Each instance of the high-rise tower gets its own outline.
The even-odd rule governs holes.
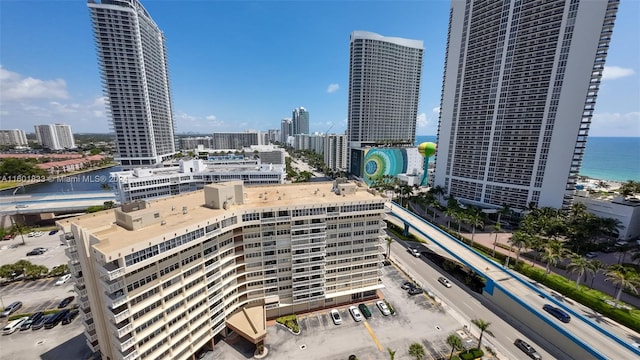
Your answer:
[[[413,144],[415,140],[416,122],[418,107],[423,55],[423,41],[383,36],[374,33],[362,31],[353,31],[350,38],[350,65],[349,82],[348,125],[347,134],[350,148],[354,148],[382,143],[394,143]]]
[[[88,5],[90,11],[104,90],[112,127],[116,135],[116,159],[126,168],[145,166],[154,166],[175,153],[174,125],[169,84],[165,36],[138,0],[89,0]]]
[[[443,187],[446,193],[464,201],[480,205],[499,207],[504,204],[516,209],[523,209],[531,205],[559,208],[570,204],[575,183],[581,164],[596,98],[612,33],[619,1],[550,0],[546,1],[508,1],[452,0],[438,139],[434,185]]]
[[[291,135],[305,134],[309,134],[309,113],[304,107],[300,107],[293,110],[292,115],[292,122],[293,132]]]

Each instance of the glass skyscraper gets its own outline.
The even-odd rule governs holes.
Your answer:
[[[413,144],[415,140],[416,122],[418,107],[423,58],[423,41],[383,36],[374,33],[362,31],[353,31],[350,37],[350,57],[348,115],[348,124],[347,135],[350,148],[387,143]]]
[[[617,12],[619,1],[550,0],[546,1],[514,1],[452,0],[438,135],[434,186],[443,186],[446,193],[464,202],[490,207],[507,205],[513,209],[524,209],[530,206],[562,208],[570,204],[585,148],[590,124]]]
[[[103,86],[112,127],[115,134],[116,159],[126,168],[146,166],[153,166],[172,156],[175,152],[174,125],[168,74],[167,57],[164,34],[138,0],[89,0],[88,5],[91,16]]]

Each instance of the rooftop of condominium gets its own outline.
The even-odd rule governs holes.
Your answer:
[[[362,184],[351,182],[336,183],[332,182],[322,182],[259,186],[243,186],[240,180],[208,185],[203,190],[150,201],[125,204],[120,208],[80,216],[57,222],[68,231],[73,222],[92,235],[92,243],[96,249],[105,254],[115,254],[126,249],[127,254],[172,238],[180,236],[236,216],[238,223],[244,213],[256,213],[256,208],[263,212],[316,208],[324,206],[357,204],[365,202],[383,203],[389,200]]]

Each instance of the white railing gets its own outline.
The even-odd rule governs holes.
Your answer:
[[[135,339],[136,338],[132,337],[125,341],[126,342],[121,343],[120,347],[123,352],[125,351],[136,343]]]
[[[114,315],[115,322],[118,323],[125,319],[129,317],[129,311],[130,310],[126,309],[125,310],[119,313]]]

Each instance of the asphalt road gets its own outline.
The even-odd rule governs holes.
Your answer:
[[[471,332],[478,338],[479,332],[476,326],[471,323],[471,319],[482,319],[491,323],[489,329],[495,336],[483,335],[483,346],[488,344],[497,349],[500,358],[511,359],[525,358],[525,356],[513,343],[518,338],[525,340],[536,349],[543,359],[569,359],[570,357],[533,332],[528,330],[526,326],[522,324],[490,303],[479,294],[474,293],[456,280],[434,265],[423,256],[417,258],[406,251],[407,244],[398,239],[391,244],[391,259],[407,272],[424,288],[429,290],[441,299],[447,310],[452,316],[459,317],[459,321],[467,325]],[[439,276],[444,276],[452,282],[453,286],[448,289],[436,281]],[[411,243],[411,247],[415,247],[415,243]]]
[[[638,334],[609,321],[600,323],[594,326],[589,324],[587,318],[583,313],[584,309],[576,304],[560,301],[539,287],[536,291],[518,280],[500,266],[470,250],[457,241],[441,233],[428,224],[413,216],[404,209],[393,205],[393,212],[431,237],[441,245],[469,263],[477,269],[486,269],[482,272],[496,281],[500,279],[500,284],[505,290],[517,295],[519,299],[535,309],[540,317],[546,317],[552,322],[558,321],[542,310],[544,304],[549,303],[563,308],[572,314],[572,321],[567,324],[558,324],[574,336],[590,346],[601,354],[609,358],[624,359],[631,359],[638,356],[634,351],[620,344],[610,337],[596,329],[600,327],[613,334],[620,339],[630,344],[637,338]]]

